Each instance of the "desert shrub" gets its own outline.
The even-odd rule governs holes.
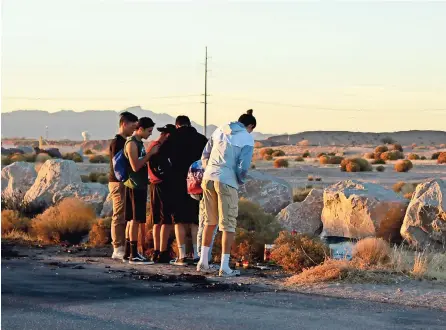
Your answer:
[[[73,153],[67,153],[63,155],[63,159],[67,160],[71,160],[77,163],[79,163],[83,162],[83,158],[82,157],[79,153],[75,152],[71,152]]]
[[[286,155],[284,151],[280,150],[275,150],[272,155],[274,157],[282,157]]]
[[[390,137],[385,137],[381,139],[381,142],[385,144],[391,144],[395,143],[394,139]]]
[[[250,169],[256,169],[256,165],[255,164],[251,164]]]
[[[361,168],[359,164],[355,162],[351,162],[347,163],[346,167],[346,171],[349,172],[360,172],[361,170]]]
[[[100,175],[97,180],[98,183],[103,184],[108,184],[109,182],[109,180],[108,175],[104,174],[105,175]]]
[[[381,154],[380,158],[384,160],[395,160],[402,159],[404,158],[404,154],[402,152],[398,151],[388,151]]]
[[[340,165],[344,159],[342,156],[331,156],[329,159],[329,164]]]
[[[352,159],[344,159],[342,160],[340,165],[341,169],[341,171],[353,172],[357,172],[372,171],[372,167],[369,162],[365,159],[361,158],[354,158]]]
[[[376,169],[378,172],[384,172],[385,171],[385,167],[381,165],[379,166],[377,166]]]
[[[108,178],[107,174],[98,172],[92,172],[88,174],[89,182],[92,182],[97,183],[95,182],[103,183],[98,181],[102,180],[104,180],[100,178],[103,177],[104,177],[108,179]],[[108,184],[108,180],[107,182]]]
[[[25,192],[20,192],[16,193],[10,194],[1,193],[1,210],[9,210],[16,211],[23,217],[31,218],[36,216],[36,215],[40,214],[45,210],[46,206],[44,203],[33,203],[25,202],[23,198]]]
[[[290,165],[289,164],[287,160],[282,158],[283,159],[276,159],[274,162],[274,167],[277,168],[286,168]]]
[[[422,156],[421,155],[420,160],[427,160],[426,156]]]
[[[320,157],[319,158],[319,163],[324,165],[329,163],[329,157],[330,156],[324,155]]]
[[[377,146],[375,149],[375,153],[381,152],[382,153],[386,152],[388,151],[388,147],[384,145],[380,145],[382,146]]]
[[[411,200],[414,194],[413,191],[411,194],[410,192],[405,194],[404,193],[404,198]]]
[[[92,155],[93,153],[91,149],[88,149],[84,151],[84,154],[87,155]]]
[[[327,259],[323,264],[309,268],[303,270],[302,273],[293,276],[286,281],[288,285],[298,284],[299,285],[319,283],[341,280],[347,277],[352,268],[351,264],[346,260],[341,260]]]
[[[357,242],[352,251],[353,261],[358,262],[363,265],[367,266],[371,266],[384,264],[389,262],[392,250],[389,245],[389,243],[380,238],[368,237],[370,238],[364,238]]]
[[[398,160],[396,164],[395,165],[395,170],[398,172],[407,172],[414,167],[411,161],[409,160]]]
[[[63,200],[58,204],[49,208],[44,212],[31,221],[31,232],[40,240],[46,243],[54,243],[67,242],[71,244],[78,244],[81,240],[90,230],[95,219],[95,212],[90,206],[75,198],[68,198]]]
[[[403,149],[401,144],[396,143],[391,146],[391,150],[395,150],[398,151],[403,152]]]
[[[422,278],[426,273],[428,269],[428,259],[426,254],[422,252],[417,252],[415,255],[413,268],[410,274],[417,278]]]
[[[319,153],[315,156],[318,158],[322,157],[323,156],[328,155],[324,152],[320,152],[322,153]]]
[[[303,162],[304,160],[304,158],[300,156],[299,156],[295,158],[295,161],[298,162]]]
[[[304,158],[308,158],[311,157],[311,153],[307,150],[303,153],[302,157]]]
[[[329,254],[329,248],[318,238],[307,235],[299,234],[293,234],[282,231],[279,235],[275,242],[275,246],[271,253],[271,259],[281,266],[282,266],[284,270],[291,272],[301,272],[303,269],[321,264]]]
[[[401,192],[402,188],[402,187],[406,185],[406,182],[402,181],[398,181],[400,182],[395,183],[392,188],[394,192],[399,193]]]
[[[11,163],[18,162],[25,162],[26,160],[26,159],[25,155],[21,154],[15,154],[11,156],[10,157]]]
[[[80,175],[81,179],[81,180],[83,183],[87,183],[90,182],[90,179],[88,175]]]
[[[261,157],[265,157],[267,155],[272,156],[272,155],[274,151],[272,148],[265,148],[260,150],[260,155]]]
[[[1,230],[2,234],[10,232],[14,230],[19,231],[26,232],[28,231],[28,227],[30,223],[30,219],[21,215],[18,211],[14,210],[1,210]]]
[[[89,243],[94,247],[101,247],[107,244],[111,243],[111,218],[107,218],[105,219],[97,219],[97,221],[93,224],[89,233]]]
[[[49,154],[45,153],[39,153],[36,157],[36,162],[39,163],[44,163],[48,160],[52,159],[52,158]]]
[[[311,191],[313,189],[311,188],[306,187],[302,188],[294,188],[293,191],[293,202],[303,202]]]
[[[375,153],[371,152],[367,153],[365,153],[364,156],[364,158],[369,159],[374,159],[375,157]]]
[[[24,154],[23,156],[25,157],[25,161],[31,163],[32,163],[36,162],[37,156],[38,155],[34,154],[28,153],[30,154]]]
[[[442,152],[436,152],[432,154],[431,159],[433,160],[437,160],[439,156],[441,153]]]
[[[382,165],[386,164],[386,161],[382,159],[374,159],[371,163],[371,164],[376,165]]]
[[[308,175],[307,180],[310,181],[314,181],[314,177],[312,175]]]
[[[263,260],[265,244],[272,244],[277,237],[281,228],[274,216],[266,213],[263,210],[259,205],[244,199],[240,199],[239,204],[239,213],[237,219],[237,228],[235,240],[235,243],[232,248],[231,253],[236,260],[260,261]]]
[[[417,154],[411,153],[408,155],[408,159],[411,160],[419,160],[420,158],[421,157]]]
[[[438,157],[437,162],[439,164],[446,164],[446,152],[442,152]]]
[[[269,161],[273,160],[273,159],[272,155],[267,155],[263,156],[263,158],[265,161]]]
[[[90,163],[98,164],[99,163],[107,163],[109,162],[109,158],[107,156],[101,155],[91,155],[89,158]]]
[[[10,165],[12,162],[10,158],[11,157],[5,156],[2,155],[1,158],[1,165],[6,166]]]

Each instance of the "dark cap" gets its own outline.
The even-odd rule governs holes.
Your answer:
[[[175,125],[169,124],[166,125],[162,127],[157,128],[158,131],[162,133],[167,133],[171,134],[176,132],[176,128]]]

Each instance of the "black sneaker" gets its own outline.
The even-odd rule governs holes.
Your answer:
[[[154,251],[153,255],[152,256],[151,261],[154,261],[152,262],[157,263],[159,259],[160,253],[160,251]]]
[[[154,264],[154,262],[147,259],[139,254],[135,256],[130,256],[129,260],[129,264],[136,264],[149,265]]]
[[[164,252],[160,252],[160,254],[157,263],[164,264],[169,264],[171,260],[170,254],[169,251],[162,251]]]
[[[200,260],[200,258],[195,258],[197,259],[193,259],[193,265],[197,265]]]

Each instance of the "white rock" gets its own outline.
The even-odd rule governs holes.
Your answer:
[[[1,172],[1,188],[3,196],[8,196],[16,198],[22,198],[28,190],[34,183],[37,177],[37,173],[35,169],[33,164],[25,162],[16,162],[3,168]]]
[[[73,197],[81,200],[87,204],[93,207],[97,214],[99,214],[103,208],[104,201],[105,201],[108,194],[108,189],[105,185],[98,183],[73,183],[75,184],[70,184],[60,191],[56,192],[53,197],[53,203],[55,204],[62,200],[66,198]]]

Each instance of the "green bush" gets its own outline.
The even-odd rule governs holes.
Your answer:
[[[109,163],[109,158],[107,156],[101,155],[93,155],[89,157],[90,164],[91,163],[95,164],[102,163]]]
[[[421,157],[417,154],[411,153],[408,155],[408,159],[411,160],[419,160],[420,158]]]
[[[263,158],[265,161],[269,161],[273,160],[273,159],[272,155],[267,155],[263,156]]]
[[[67,153],[63,155],[63,159],[67,160],[71,160],[77,163],[81,163],[83,162],[83,158],[82,157],[79,153],[75,152],[71,152],[73,153]]]
[[[81,180],[84,184],[85,183],[91,182],[90,179],[89,175],[81,175],[80,178],[81,176]]]
[[[282,157],[286,155],[284,151],[280,150],[275,150],[272,154],[273,157]]]
[[[303,153],[302,157],[304,158],[308,158],[311,157],[311,153],[307,150]]]
[[[12,162],[10,157],[6,156],[3,156],[2,154],[1,159],[1,165],[6,166],[10,165]]]
[[[433,160],[437,160],[439,156],[441,153],[442,152],[436,152],[433,154],[432,155],[431,159]]]
[[[108,175],[102,175],[98,177],[97,182],[103,184],[108,184],[109,182]]]
[[[385,171],[385,167],[381,165],[379,166],[377,166],[376,169],[378,172],[384,172]]]
[[[300,156],[299,156],[295,158],[295,161],[298,162],[303,162],[304,160],[304,158]]]
[[[88,149],[84,151],[84,154],[87,155],[92,155],[93,153],[91,149]]]

